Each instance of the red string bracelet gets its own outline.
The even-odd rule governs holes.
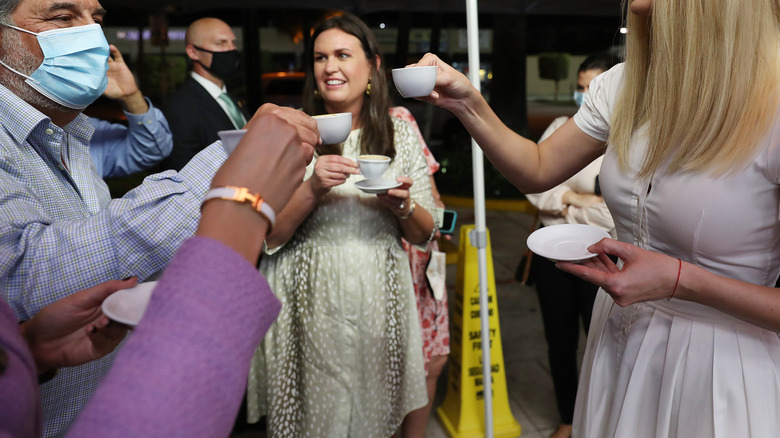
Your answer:
[[[679,283],[680,276],[681,272],[682,261],[678,257],[678,272],[677,277],[674,288],[671,294],[667,299],[667,301],[671,300],[673,298]]]

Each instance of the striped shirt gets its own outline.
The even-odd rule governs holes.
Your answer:
[[[181,243],[194,233],[199,217],[199,206],[214,174],[227,156],[218,142],[205,149],[179,172],[168,171],[148,177],[142,184],[120,199],[111,199],[108,188],[96,170],[89,152],[89,142],[94,130],[83,114],[62,128],[53,124],[50,119],[4,87],[0,86],[0,290],[20,320],[28,319],[43,307],[69,294],[107,280],[138,276],[142,281],[163,270]],[[108,371],[113,355],[82,366],[61,369],[56,378],[41,386],[44,408],[44,436],[57,436],[63,433],[94,391],[100,378]]]

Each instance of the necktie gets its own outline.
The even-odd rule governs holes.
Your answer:
[[[224,102],[227,108],[229,116],[234,125],[237,129],[241,129],[245,125],[245,121],[243,116],[237,106],[231,98],[225,93],[224,93],[219,96],[220,100]]]

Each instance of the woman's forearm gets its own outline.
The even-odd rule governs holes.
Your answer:
[[[568,121],[551,136],[539,145],[515,133],[502,122],[480,94],[473,92],[452,111],[466,128],[492,164],[514,185],[524,193],[537,193],[547,190],[564,181],[603,153],[603,143],[591,137],[580,130],[572,120]]]
[[[703,268],[690,263],[683,262],[680,271],[680,278],[674,297],[700,303],[722,311],[738,318],[774,332],[780,332],[780,289],[752,284],[720,276],[712,273]]]
[[[465,127],[494,166],[516,186],[523,191],[535,192],[531,170],[537,167],[539,162],[539,156],[537,144],[522,137],[511,130],[501,121],[485,100],[483,96],[474,90],[453,112]]]
[[[240,254],[250,263],[255,264],[259,256],[269,223],[247,204],[242,204],[227,200],[213,199],[204,204],[202,210],[202,216],[196,234],[202,237],[208,237],[219,241],[228,246]]]
[[[415,244],[422,244],[427,242],[431,237],[434,231],[434,224],[432,216],[426,209],[419,204],[416,204],[413,213],[406,219],[399,218],[402,230],[403,237],[409,242]]]

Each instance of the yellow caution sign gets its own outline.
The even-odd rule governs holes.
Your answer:
[[[484,423],[483,378],[479,297],[478,249],[470,244],[470,233],[474,225],[461,227],[454,310],[451,328],[451,349],[448,365],[449,372],[445,399],[436,414],[450,437],[459,438],[484,437]],[[521,433],[521,427],[514,418],[509,407],[499,322],[493,262],[488,231],[487,238],[487,269],[492,390],[493,424],[494,437],[518,437]]]

